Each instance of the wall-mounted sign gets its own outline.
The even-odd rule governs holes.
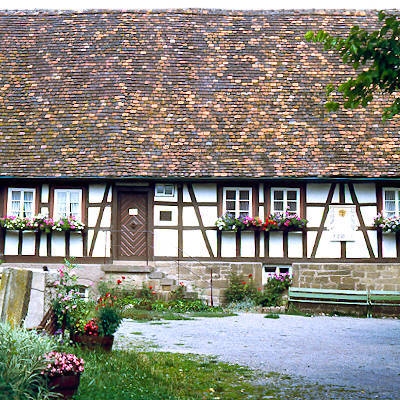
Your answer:
[[[137,216],[138,214],[138,209],[136,208],[131,208],[133,209],[129,209],[129,215],[133,216]]]
[[[356,212],[356,205],[330,205],[327,223],[327,227],[331,237],[330,238],[331,241],[355,241],[355,232],[359,226],[358,218]]]

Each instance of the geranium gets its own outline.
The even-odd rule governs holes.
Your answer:
[[[84,333],[88,335],[98,336],[99,334],[99,328],[97,323],[96,322],[96,318],[94,318],[88,322],[85,326],[84,329]]]
[[[236,218],[231,213],[227,213],[216,220],[216,225],[219,230],[230,231],[236,232],[241,230],[245,230],[251,228],[257,228],[266,231],[279,230],[302,229],[307,225],[307,220],[296,215],[285,213],[284,214],[276,213],[268,216],[264,222],[258,217],[243,216]]]
[[[379,229],[380,229],[384,232],[390,232],[394,233],[400,231],[400,217],[385,217],[381,214],[379,214],[375,217],[374,222],[374,226]]]
[[[24,218],[17,216],[5,216],[0,218],[0,227],[10,230],[21,230],[42,231],[48,233],[52,231],[81,231],[86,227],[81,222],[77,221],[75,217],[72,216],[68,217],[63,217],[56,221],[49,217],[40,214],[31,218],[25,217]]]
[[[45,375],[51,377],[63,375],[73,375],[82,373],[84,370],[84,365],[85,363],[83,359],[79,358],[73,354],[61,353],[52,351],[52,352],[45,354],[38,359],[44,360],[45,363],[47,363],[46,368],[40,374]]]

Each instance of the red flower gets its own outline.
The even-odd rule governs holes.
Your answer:
[[[152,290],[152,286],[149,286],[149,289]]]
[[[261,291],[261,288],[258,288],[258,291]]]
[[[246,285],[246,282],[243,281],[242,284],[245,285]]]
[[[122,283],[122,281],[121,280],[117,280],[117,283],[118,285]]]
[[[249,278],[253,278],[251,277],[254,275],[250,274],[248,276]]]
[[[123,281],[125,278],[125,276],[122,276]]]

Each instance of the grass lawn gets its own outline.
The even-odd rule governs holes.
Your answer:
[[[143,310],[132,308],[123,311],[123,317],[139,321],[147,322],[148,321],[171,320],[190,320],[196,317],[205,317],[212,318],[233,316],[238,315],[233,313],[221,311],[205,311],[191,312],[181,313],[170,311],[161,311]]]
[[[152,352],[143,352],[113,351],[109,353],[79,350],[74,348],[73,352],[84,358],[86,362],[85,371],[81,378],[81,382],[78,394],[73,399],[78,400],[146,400],[233,399],[358,399],[370,399],[361,393],[343,389],[333,388],[317,385],[305,385],[298,381],[294,381],[291,377],[274,373],[265,374],[256,372],[241,366],[218,362],[215,359],[192,355]]]

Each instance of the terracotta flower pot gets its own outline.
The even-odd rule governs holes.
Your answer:
[[[77,392],[80,382],[80,374],[73,375],[64,375],[52,377],[48,377],[48,387],[54,392],[60,394],[62,399],[69,399]]]
[[[76,343],[86,348],[91,349],[101,348],[106,351],[111,351],[114,339],[114,336],[110,335],[111,336],[99,336],[87,335],[75,334],[71,334],[71,340]]]

